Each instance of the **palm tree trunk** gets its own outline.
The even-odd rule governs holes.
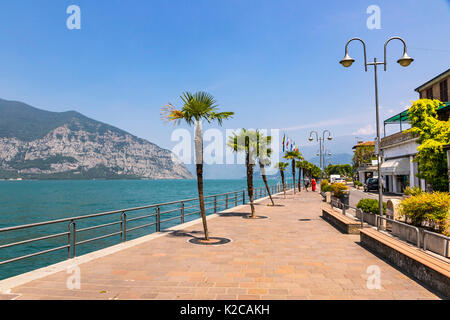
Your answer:
[[[209,237],[206,216],[204,199],[203,186],[203,144],[201,123],[197,121],[195,132],[195,137],[194,139],[195,143],[196,165],[197,180],[199,200],[200,212],[203,224],[205,239],[207,242],[209,239]]]
[[[261,160],[261,158],[260,156],[259,162],[260,170],[262,177],[264,183],[268,194],[272,204],[273,207],[274,205],[274,201],[273,201],[269,186],[268,185],[267,178],[265,172],[265,167]]]
[[[284,196],[286,199],[286,191],[285,180],[284,171],[280,171],[282,181]]]
[[[254,218],[255,214],[255,210],[253,200],[253,165],[250,164],[250,152],[246,151],[246,157],[247,177],[247,186],[248,194],[250,201],[251,213],[251,217]]]
[[[293,182],[293,186],[294,196],[295,194],[295,159],[292,159],[292,168]]]
[[[301,192],[301,168],[299,168],[298,183],[298,191]]]

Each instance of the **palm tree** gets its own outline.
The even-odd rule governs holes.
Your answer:
[[[255,164],[256,152],[256,132],[242,129],[239,134],[234,133],[229,138],[227,145],[235,152],[244,152],[245,154],[246,173],[247,181],[247,188],[248,194],[250,201],[251,213],[251,217],[254,218],[255,216],[255,209],[253,200],[253,168]]]
[[[301,191],[301,180],[302,174],[301,174],[304,168],[304,161],[297,161],[296,164],[296,168],[298,168],[298,189],[300,193]]]
[[[180,97],[183,103],[183,107],[179,110],[170,103],[161,109],[162,118],[168,122],[172,122],[178,124],[183,120],[189,125],[195,125],[195,147],[196,169],[198,190],[200,210],[203,223],[204,233],[206,241],[209,241],[209,237],[206,217],[203,188],[203,140],[201,122],[205,120],[210,123],[216,120],[220,126],[224,120],[231,118],[235,114],[232,112],[218,112],[218,107],[213,96],[205,92],[195,92],[197,93],[184,92]]]
[[[293,183],[294,195],[295,193],[295,170],[296,166],[295,165],[296,159],[302,160],[303,158],[299,151],[293,150],[291,151],[286,151],[284,157],[284,158],[288,160],[292,160],[292,167]]]
[[[256,131],[257,145],[257,153],[260,170],[261,175],[264,183],[271,202],[273,207],[275,205],[269,188],[266,174],[265,170],[265,166],[270,165],[270,155],[272,151],[268,146],[271,144],[272,136],[266,136],[258,130]]]
[[[285,197],[286,197],[286,193],[285,178],[284,172],[286,168],[289,164],[284,162],[278,162],[276,165],[276,166],[280,171],[280,173],[282,181],[284,196]]]

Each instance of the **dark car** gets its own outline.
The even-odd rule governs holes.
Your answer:
[[[364,185],[364,191],[366,192],[374,190],[377,191],[379,187],[378,186],[378,178],[369,178]]]

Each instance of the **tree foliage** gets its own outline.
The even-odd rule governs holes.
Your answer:
[[[438,119],[437,112],[438,107],[442,104],[439,100],[419,99],[413,103],[408,112],[411,128],[409,132],[418,136],[419,140],[418,154],[416,156],[415,161],[418,162],[419,170],[417,177],[424,179],[430,184],[433,190],[438,191],[448,191],[447,161],[445,152],[443,146],[450,143],[450,121],[442,121]]]
[[[376,160],[377,158],[375,154],[375,148],[374,144],[369,146],[360,146],[355,149],[352,161],[353,165],[355,169],[361,166],[362,164],[367,163],[371,163],[371,160]]]
[[[330,175],[334,175],[338,174],[342,176],[352,176],[353,169],[351,165],[349,164],[338,164],[334,165],[330,164],[329,166],[325,168],[325,172],[328,176]]]

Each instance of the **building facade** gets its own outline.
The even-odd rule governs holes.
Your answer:
[[[423,190],[427,189],[426,181],[417,178],[418,170],[418,165],[414,160],[417,153],[418,139],[402,127],[408,123],[408,117],[407,110],[403,112],[384,121],[384,130],[388,124],[399,124],[400,131],[391,135],[383,137],[380,145],[383,162],[381,168],[385,191],[395,193],[402,193],[406,187],[419,187]],[[450,81],[450,69],[444,72],[415,89],[419,94],[420,98],[437,99],[443,102],[438,111],[438,118],[443,121],[449,121],[450,107],[448,100],[450,93],[448,85]]]
[[[377,161],[370,159],[371,157],[367,158],[369,159],[364,159],[362,163],[361,163],[356,170],[357,172],[357,178],[359,182],[365,183],[368,178],[377,177]],[[369,141],[365,142],[361,141],[357,141],[359,142],[352,148],[356,154],[360,148],[373,149],[373,158],[375,155],[375,145],[374,141]]]

